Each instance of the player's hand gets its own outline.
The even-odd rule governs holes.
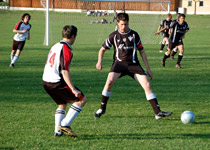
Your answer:
[[[102,70],[102,64],[98,62],[96,65],[96,69],[98,70]]]
[[[81,95],[81,91],[74,89],[72,91],[76,98],[77,96],[79,98]]]
[[[152,70],[148,70],[147,72],[151,80],[153,79],[153,75],[151,71]]]
[[[22,30],[22,33],[24,33],[28,31],[29,30]]]
[[[157,32],[156,31],[155,35],[159,35],[161,33]]]

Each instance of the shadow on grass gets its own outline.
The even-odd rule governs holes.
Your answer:
[[[208,139],[210,138],[210,134],[170,134],[172,135],[166,134],[106,134],[104,135],[84,135],[79,137],[79,139],[84,140],[109,140],[113,139],[132,140],[152,140],[156,139],[156,140],[173,139],[197,138]]]
[[[210,124],[210,122],[206,121],[202,121],[204,122],[196,122],[193,124]]]
[[[12,147],[0,147],[0,150],[14,150],[14,148]]]

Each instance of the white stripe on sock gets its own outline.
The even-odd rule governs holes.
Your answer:
[[[103,90],[102,93],[103,96],[110,97],[112,92],[107,91]]]
[[[150,93],[152,94],[146,95],[146,97],[148,101],[156,98],[156,95],[154,93]]]

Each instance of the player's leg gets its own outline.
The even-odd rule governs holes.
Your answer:
[[[11,62],[14,57],[15,56],[16,50],[12,50],[11,52],[11,56],[10,54]]]
[[[149,101],[151,105],[155,114],[155,117],[157,120],[163,118],[161,117],[166,117],[171,115],[172,113],[173,112],[168,112],[162,111],[161,112],[160,107],[159,105],[156,97],[152,90],[151,85],[146,75],[135,74],[134,77],[137,82],[141,85],[145,92],[146,97],[148,101],[148,103]]]
[[[106,83],[102,92],[101,105],[100,107],[94,115],[94,116],[99,118],[102,114],[104,114],[106,110],[106,106],[109,98],[111,95],[112,87],[117,79],[120,77],[121,73],[110,72],[108,75],[106,82]]]
[[[82,109],[85,105],[87,101],[87,98],[85,97],[83,97],[80,101],[76,102],[73,103],[69,109],[67,114],[66,117],[62,120],[61,124],[62,125],[58,127],[58,130],[61,131],[70,136],[77,137],[77,133],[76,135],[71,129],[70,126],[71,124],[79,114],[82,110]]]
[[[167,51],[169,48],[169,38],[167,37],[165,37],[165,44],[167,47]]]
[[[179,53],[176,65],[177,68],[180,69],[182,68],[180,63],[183,57],[184,51],[184,45],[182,44],[180,45],[178,45]]]
[[[171,56],[172,61],[173,60],[175,55],[176,55],[178,48],[178,46],[174,47],[176,48],[173,48]]]
[[[17,61],[18,60],[22,50],[23,50],[25,43],[25,41],[15,41],[15,42],[17,46],[17,50],[14,57],[13,58],[10,65],[11,66],[15,67],[14,66],[14,65]]]
[[[163,57],[162,62],[163,67],[165,67],[165,63],[166,59],[170,57],[171,51],[171,50],[173,47],[173,45],[170,39],[168,41],[168,49],[165,53]]]
[[[165,39],[164,37],[161,43],[160,52],[163,52],[163,50],[165,46]]]
[[[55,127],[54,134],[55,132],[54,136],[61,136],[63,133],[59,131],[58,132],[58,127],[61,126],[61,121],[65,118],[65,114],[66,106],[68,105],[64,104],[59,104],[57,110],[56,108],[55,117]]]

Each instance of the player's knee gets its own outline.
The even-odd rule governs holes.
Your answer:
[[[83,106],[88,102],[86,101],[88,101],[86,97],[84,97],[81,102],[82,102]]]
[[[65,110],[67,106],[67,104],[60,104],[59,103],[58,108],[61,109]]]
[[[111,79],[109,79],[107,83],[108,88],[109,87],[112,87],[115,81]]]

